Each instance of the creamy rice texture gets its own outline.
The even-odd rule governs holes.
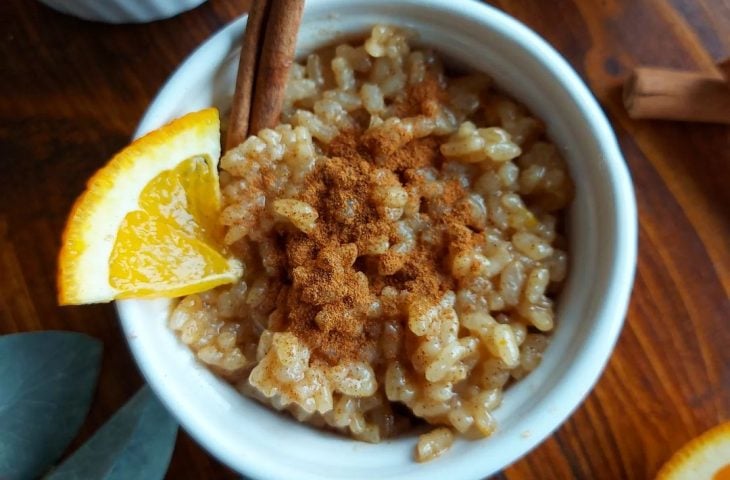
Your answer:
[[[372,443],[408,430],[419,418],[435,428],[420,437],[414,456],[420,461],[430,460],[449,448],[456,432],[472,438],[490,435],[496,428],[491,412],[500,405],[504,388],[537,367],[555,323],[554,300],[566,275],[568,258],[560,228],[562,212],[573,196],[570,175],[556,148],[545,138],[543,125],[512,100],[495,90],[484,74],[448,75],[434,51],[411,49],[406,33],[378,24],[363,44],[345,44],[313,54],[291,70],[282,124],[251,137],[221,158],[221,181],[226,247],[246,265],[240,282],[181,299],[170,316],[170,326],[202,361],[243,393],[314,426],[332,429]]]

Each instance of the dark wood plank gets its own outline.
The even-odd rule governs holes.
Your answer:
[[[547,39],[575,67],[599,99],[614,125],[636,185],[641,219],[639,268],[627,322],[616,351],[597,387],[567,423],[537,449],[498,476],[509,480],[540,478],[650,479],[675,448],[704,430],[730,418],[730,299],[730,127],[630,120],[621,107],[619,86],[631,68],[639,64],[708,70],[719,59],[730,56],[730,3],[726,0],[496,0],[492,3],[523,21]],[[45,329],[83,330],[105,342],[102,376],[90,417],[77,442],[81,442],[135,391],[142,381],[129,354],[111,306],[60,308],[55,303],[55,259],[66,214],[88,177],[128,141],[142,113],[169,74],[202,41],[245,10],[251,1],[212,0],[175,18],[145,25],[112,26],[74,19],[27,0],[0,1],[0,250],[0,333]],[[169,472],[169,478],[236,478],[235,474],[207,454],[191,438],[182,433]]]

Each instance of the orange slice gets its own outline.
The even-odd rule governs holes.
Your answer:
[[[730,422],[726,422],[709,430],[685,444],[680,450],[676,452],[662,468],[657,475],[657,480],[730,480]]]
[[[235,281],[241,275],[241,264],[225,257],[220,244],[220,231],[216,220],[220,207],[220,195],[217,166],[220,154],[220,125],[217,109],[207,109],[186,115],[136,140],[113,158],[89,180],[86,190],[75,203],[64,231],[59,261],[58,287],[60,304],[98,303],[124,298],[175,297],[209,289],[218,285]]]

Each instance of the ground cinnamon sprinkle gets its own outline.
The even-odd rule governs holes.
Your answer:
[[[443,81],[435,74],[429,71],[421,82],[409,86],[405,95],[398,99],[394,106],[394,111],[395,115],[402,118],[421,114],[428,116],[435,116],[438,112],[440,105],[448,102],[448,94],[444,88]]]
[[[387,157],[386,161],[381,163],[382,166],[395,172],[400,173],[408,169],[413,169],[436,164],[440,161],[439,147],[440,143],[438,139],[433,137],[425,137],[420,139],[416,139],[408,143],[402,148],[396,149]]]
[[[431,137],[414,140],[399,149],[391,137],[384,135],[365,136],[358,129],[339,134],[327,147],[326,156],[306,179],[298,199],[312,205],[319,215],[315,229],[307,235],[293,228],[283,233],[279,243],[284,250],[282,270],[282,289],[270,327],[293,332],[312,349],[314,357],[335,364],[344,359],[357,359],[372,353],[379,338],[382,317],[368,313],[384,287],[392,287],[413,297],[435,299],[454,286],[453,279],[443,265],[448,253],[446,244],[435,248],[420,246],[405,255],[391,251],[357,261],[372,243],[384,239],[395,241],[394,223],[383,216],[373,192],[382,184],[383,169],[400,175],[406,188],[421,181],[414,169],[426,166],[439,166],[442,160],[439,150],[439,139]],[[456,181],[446,189],[441,199],[452,207],[464,192]],[[376,164],[374,158],[390,151],[383,162]]]
[[[269,308],[275,301],[276,309],[269,319],[269,328],[275,331],[291,331],[309,346],[314,357],[335,365],[348,358],[365,360],[375,352],[382,331],[383,315],[372,313],[384,288],[390,287],[401,294],[405,303],[421,298],[436,301],[447,291],[455,288],[455,282],[446,265],[451,249],[449,243],[460,249],[472,241],[471,231],[465,224],[467,216],[459,204],[466,193],[458,181],[442,181],[443,191],[434,199],[421,199],[422,202],[440,202],[440,210],[454,213],[433,218],[422,208],[420,215],[425,224],[452,232],[435,244],[419,244],[405,253],[391,249],[376,255],[365,255],[374,243],[387,241],[391,246],[398,241],[395,222],[387,217],[375,191],[390,181],[408,191],[422,190],[425,180],[418,170],[427,167],[440,168],[444,160],[438,148],[445,139],[431,136],[405,142],[392,132],[370,129],[367,133],[356,128],[341,133],[325,147],[324,157],[306,178],[297,199],[311,205],[318,213],[316,228],[307,234],[293,228],[280,231],[274,244],[280,245],[281,252],[267,252],[268,267],[280,270],[279,285],[264,303]],[[446,93],[436,76],[428,75],[424,81],[411,87],[394,108],[403,116],[430,115]],[[405,321],[404,315],[398,315],[398,321]],[[399,305],[388,305],[392,309],[398,309]],[[269,181],[263,171],[264,183]]]

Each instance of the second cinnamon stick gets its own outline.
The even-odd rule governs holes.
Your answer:
[[[686,72],[655,68],[639,67],[634,72],[624,87],[624,104],[631,118],[647,118],[718,123],[730,124],[730,85],[721,77],[702,73]]]
[[[245,140],[248,134],[249,128],[252,98],[254,93],[254,82],[258,63],[260,59],[262,39],[266,26],[266,16],[270,0],[255,0],[252,4],[248,17],[241,50],[234,94],[232,101],[229,124],[226,139],[226,150],[230,150]]]
[[[294,61],[297,35],[301,21],[304,5],[304,0],[270,0],[270,6],[260,58],[257,68],[249,126],[249,134],[256,134],[260,129],[273,127],[278,123],[284,100],[286,85],[290,69]]]

